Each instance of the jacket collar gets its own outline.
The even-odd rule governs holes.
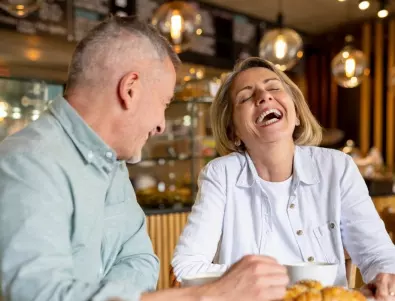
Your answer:
[[[316,184],[320,182],[318,173],[318,169],[315,161],[308,147],[295,146],[295,149],[293,165],[294,169],[294,173],[293,174],[295,183],[303,182],[308,185]],[[242,166],[241,171],[237,180],[236,185],[242,187],[251,187],[254,183],[260,179],[256,169],[248,152],[239,155],[244,157],[244,160],[242,160]]]

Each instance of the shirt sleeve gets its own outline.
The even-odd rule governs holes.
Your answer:
[[[12,154],[0,157],[0,277],[3,300],[12,301],[16,300],[21,301],[29,300],[44,301],[48,300],[77,301],[93,300],[98,301],[106,300],[111,297],[118,297],[133,301],[140,299],[141,290],[122,281],[111,280],[107,281],[87,282],[74,275],[71,243],[70,238],[72,233],[71,222],[73,211],[73,204],[64,196],[71,191],[67,184],[67,178],[60,166],[44,155],[35,155],[27,153]],[[64,178],[59,182],[59,176]]]
[[[395,247],[390,238],[386,230],[383,222],[379,216],[370,196],[365,182],[356,165],[351,157],[347,156],[345,169],[341,179],[341,197],[342,201],[341,222],[342,239],[345,247],[353,261],[361,271],[365,283],[372,281],[378,273],[390,273],[395,274]]]
[[[225,174],[222,167],[209,163],[202,171],[199,176],[199,189],[195,203],[189,216],[187,224],[184,229],[175,250],[172,262],[173,269],[178,281],[188,275],[192,275],[205,272],[220,272],[225,271],[228,267],[222,264],[214,264],[212,263],[216,253],[222,232],[222,227],[224,215],[226,194],[225,183]]]
[[[129,286],[135,287],[137,291],[152,291],[156,289],[156,287],[159,275],[159,258],[154,254],[152,244],[147,231],[145,214],[137,202],[134,192],[132,191],[133,196],[131,200],[130,209],[130,216],[134,217],[133,219],[127,227],[134,230],[128,234],[128,238],[124,243],[121,250],[117,256],[114,264],[105,277],[105,282],[112,281],[122,282]],[[130,185],[130,181],[126,178],[125,185]]]

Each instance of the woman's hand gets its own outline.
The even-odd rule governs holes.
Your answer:
[[[376,276],[375,280],[361,288],[361,292],[368,296],[374,297],[376,300],[387,301],[395,301],[395,274],[381,273]]]

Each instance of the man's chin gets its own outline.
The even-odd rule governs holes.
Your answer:
[[[136,155],[129,158],[126,162],[129,164],[136,164],[140,162],[142,158],[141,153],[140,155]]]

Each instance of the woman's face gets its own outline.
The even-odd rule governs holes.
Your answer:
[[[283,139],[293,139],[292,137],[297,119],[294,102],[283,84],[277,75],[271,70],[261,67],[255,67],[242,72],[237,76],[232,85],[231,94],[234,109],[233,118],[237,137],[241,139],[249,150],[257,144],[276,142]]]

